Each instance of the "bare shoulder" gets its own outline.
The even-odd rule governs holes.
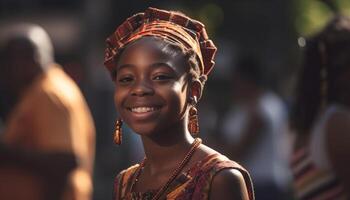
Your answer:
[[[223,169],[216,174],[213,179],[211,185],[210,195],[210,199],[216,199],[227,200],[231,199],[244,200],[248,200],[249,198],[245,180],[242,174],[239,170],[235,169]]]

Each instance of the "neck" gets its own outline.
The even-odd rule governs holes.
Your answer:
[[[145,170],[149,170],[150,174],[158,173],[164,171],[170,170],[177,166],[181,161],[189,150],[191,145],[193,141],[192,137],[187,130],[182,127],[180,128],[172,127],[168,129],[168,130],[156,135],[156,137],[149,137],[143,136],[142,139],[147,160]],[[161,135],[162,137],[158,137]]]

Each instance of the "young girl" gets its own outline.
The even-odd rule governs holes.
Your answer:
[[[350,138],[350,52],[350,18],[342,16],[337,16],[329,23],[323,31],[308,40],[304,55],[304,63],[297,90],[296,104],[292,118],[292,124],[296,134],[296,138],[294,148],[294,154],[291,161],[291,165],[294,177],[294,188],[297,199],[350,199],[350,148],[349,144]]]
[[[149,8],[143,13],[137,14],[127,19],[107,40],[105,63],[111,74],[116,86],[115,95],[115,103],[121,119],[117,119],[115,138],[115,143],[121,143],[121,134],[122,122],[126,123],[135,132],[141,136],[145,153],[145,159],[140,163],[120,172],[115,181],[114,194],[114,199],[222,199],[254,199],[251,180],[247,171],[238,164],[206,146],[202,144],[199,138],[194,139],[191,135],[197,135],[199,130],[196,105],[201,97],[204,84],[214,64],[213,60],[216,48],[211,40],[209,40],[203,24],[177,12]]]

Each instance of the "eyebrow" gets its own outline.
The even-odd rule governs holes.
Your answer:
[[[165,66],[166,67],[170,69],[171,69],[171,71],[177,75],[179,75],[179,73],[175,68],[175,67],[167,63],[163,62],[157,62],[159,63],[155,63],[151,65],[151,67],[158,68]]]
[[[175,72],[177,71],[173,69],[175,68],[167,63],[163,62],[156,62],[158,63],[154,63],[149,66],[153,68],[158,68],[164,66],[165,66],[171,69]],[[131,68],[136,66],[132,64],[123,64],[119,66],[116,71],[118,71],[125,68]]]
[[[119,66],[118,66],[116,70],[117,71],[119,71],[124,68],[134,67],[134,65],[130,64],[124,64]]]
[[[165,66],[170,68],[173,69],[173,67],[167,63],[163,62],[157,62],[159,63],[155,63],[151,65],[150,66],[155,68]]]

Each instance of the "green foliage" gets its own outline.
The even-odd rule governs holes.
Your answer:
[[[296,10],[295,27],[299,35],[304,36],[309,36],[321,30],[324,26],[335,14],[339,14],[350,15],[350,0],[296,0]],[[325,1],[329,2],[331,6],[324,3]],[[334,9],[331,8],[332,5]]]

